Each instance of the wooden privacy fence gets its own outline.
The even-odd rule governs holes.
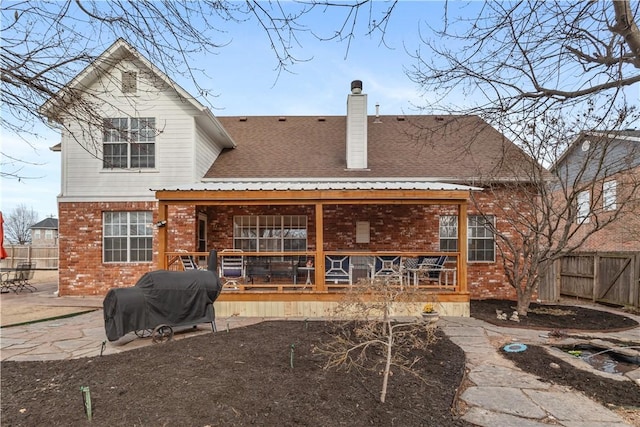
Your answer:
[[[2,268],[14,268],[21,262],[35,262],[36,269],[41,270],[58,269],[58,246],[42,246],[20,245],[4,245],[8,258],[1,260],[0,264]]]
[[[614,305],[640,307],[640,252],[618,252],[614,253],[576,253],[567,255],[553,263],[541,277],[539,289],[540,299],[548,301],[557,301],[560,295],[571,296]]]

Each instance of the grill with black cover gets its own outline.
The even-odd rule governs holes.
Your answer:
[[[160,325],[175,327],[195,325],[203,323],[210,323],[215,331],[215,315],[213,304],[221,292],[221,283],[216,273],[216,250],[210,254],[208,270],[173,271],[159,270],[144,274],[133,287],[111,289],[105,297],[103,304],[106,335],[109,341],[116,341],[131,331],[141,331],[154,329]]]

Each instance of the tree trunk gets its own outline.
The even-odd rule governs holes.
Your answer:
[[[634,63],[636,67],[640,68],[640,30],[635,22],[631,7],[630,1],[626,0],[617,0],[613,2],[616,20],[616,24],[610,29],[613,31],[621,35],[625,40],[634,57]]]
[[[388,380],[390,372],[391,361],[392,355],[393,339],[393,335],[390,323],[388,326],[388,338],[386,346],[387,347],[386,358],[386,362],[383,377],[383,381],[381,393],[380,398],[381,403],[385,403],[386,395],[387,394]]]
[[[519,316],[527,316],[532,297],[532,290],[526,290],[518,293],[517,311]]]

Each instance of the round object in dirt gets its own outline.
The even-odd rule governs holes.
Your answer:
[[[514,353],[526,351],[527,347],[525,344],[519,343],[512,343],[514,344],[509,344],[503,347],[503,350],[506,352]]]

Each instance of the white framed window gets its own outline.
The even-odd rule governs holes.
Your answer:
[[[469,261],[480,261],[495,262],[495,238],[492,230],[495,226],[495,218],[489,215],[487,216],[468,216],[468,243]]]
[[[134,211],[130,212],[103,212],[103,260],[106,263],[119,262],[125,263],[142,262],[152,262],[152,213],[148,211]]]
[[[495,217],[491,215],[484,216],[480,215],[470,215],[468,218],[467,228],[468,248],[468,262],[495,262],[495,237],[492,229],[495,225]],[[455,252],[459,249],[457,245],[458,239],[458,216],[440,216],[439,223],[439,230],[440,250],[444,252]]]
[[[39,229],[37,229],[33,231],[33,238],[36,239],[40,239],[41,237],[41,230]]]
[[[582,191],[577,194],[576,202],[577,200],[577,209],[576,222],[579,224],[585,223],[589,223],[590,205],[590,191]]]
[[[54,238],[53,234],[53,230],[49,229],[48,229],[46,230],[45,231],[45,239],[47,239],[49,240]]]
[[[155,141],[156,133],[155,118],[103,118],[103,168],[118,168],[123,169],[130,168],[155,168]]]
[[[616,180],[612,180],[603,182],[603,194],[602,198],[604,211],[613,211],[617,209],[617,184]]]
[[[439,231],[440,251],[449,252],[456,252],[458,249],[458,216],[440,216],[439,223]]]
[[[262,215],[260,216],[234,216],[234,249],[239,249],[250,252],[270,252],[307,251],[307,217],[303,215]]]

